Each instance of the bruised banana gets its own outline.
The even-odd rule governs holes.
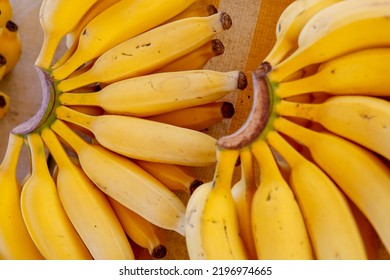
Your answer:
[[[0,29],[0,54],[4,56],[6,60],[5,69],[3,76],[7,74],[12,71],[20,59],[22,51],[21,39],[19,35],[18,29],[18,25],[12,21],[8,21],[5,27]]]
[[[147,72],[156,70],[182,56],[189,53],[212,39],[217,34],[225,30],[230,28],[232,24],[230,16],[223,12],[207,17],[196,17],[183,19],[157,27],[130,39],[110,49],[100,56],[89,70],[75,77],[59,81],[58,86],[58,90],[64,92],[76,89],[86,85],[99,82],[106,83],[111,83],[123,79],[141,75]],[[54,70],[53,75],[56,80],[63,78],[57,76],[57,72],[67,64]],[[87,52],[92,52],[89,48]]]
[[[161,73],[130,78],[113,83],[94,93],[62,93],[59,98],[62,105],[80,105],[97,106],[103,108],[107,113],[145,117],[203,104],[218,100],[233,91],[239,89],[244,90],[247,85],[247,80],[245,74],[240,71],[236,71],[222,72],[210,70],[187,70],[189,71],[169,72]]]
[[[176,15],[192,4],[195,0],[154,0],[153,2],[141,0],[122,0],[114,4],[98,15],[87,24],[80,36],[77,49],[67,61],[53,71],[54,78],[58,80],[62,80],[66,78],[74,71],[87,61],[98,57],[107,51],[121,43],[150,29]],[[142,36],[145,40],[133,44],[132,48],[124,47],[119,47],[119,53],[124,53],[128,55],[134,54],[134,47],[138,46],[142,49],[142,45],[150,43],[155,44],[153,40],[149,42],[157,34],[150,34],[150,36]],[[162,46],[162,51],[166,48]],[[171,44],[173,41],[168,40]],[[166,29],[161,29],[162,32]],[[165,37],[166,35],[159,34]]]
[[[126,235],[117,217],[104,193],[93,184],[85,174],[80,167],[75,165],[62,146],[53,131],[46,127],[41,133],[43,139],[53,156],[58,167],[57,172],[57,188],[61,202],[70,220],[94,259],[107,260],[134,259],[134,255]]]
[[[162,228],[172,230],[184,235],[184,229],[185,207],[182,201],[173,193],[152,176],[129,159],[119,155],[96,144],[89,144],[68,127],[61,120],[57,120],[51,125],[51,129],[57,133],[77,154],[82,169],[91,180],[98,187],[109,196],[154,224]]]
[[[92,132],[100,144],[110,150],[122,155],[132,158],[151,161],[192,166],[203,166],[212,165],[215,161],[215,139],[205,133],[148,120],[129,116],[113,115],[90,116],[73,110],[61,105],[56,110],[56,118],[78,125],[87,129]]]
[[[4,92],[0,91],[0,119],[2,119],[8,112],[10,108],[10,97],[6,94]]]

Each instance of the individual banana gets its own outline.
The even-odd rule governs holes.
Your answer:
[[[184,229],[185,207],[182,201],[172,192],[151,175],[134,163],[129,159],[95,144],[89,144],[80,137],[60,120],[56,120],[51,126],[51,129],[57,133],[77,153],[81,168],[91,180],[98,187],[109,196],[154,224],[162,228],[172,230],[184,235]]]
[[[0,28],[3,28],[9,20],[12,20],[13,16],[13,9],[10,0],[0,0]]]
[[[11,133],[10,132],[5,156],[0,166],[0,259],[5,259],[14,260],[19,259],[26,260],[41,259],[43,258],[31,238],[23,220],[20,204],[20,200],[21,186],[16,176],[18,161],[20,155],[24,140],[22,136],[16,135]]]
[[[82,1],[74,0],[43,0],[40,8],[39,15],[40,22],[44,32],[43,44],[42,44],[40,52],[34,64],[44,69],[47,69],[51,66],[54,55],[60,42],[64,37],[67,34],[73,30],[93,4],[94,4],[99,0],[86,0]]]
[[[379,98],[367,96],[336,96],[328,99],[323,103],[312,104],[310,103],[298,103],[285,101],[281,101],[276,107],[279,114],[286,116],[304,118],[316,122],[320,124],[330,131],[353,141],[389,159],[390,159],[390,146],[389,142],[390,136],[390,105],[389,101]]]
[[[165,257],[167,253],[167,248],[163,243],[157,231],[157,227],[133,211],[121,204],[117,201],[109,197],[108,196],[109,201],[119,220],[124,230],[129,238],[138,245],[143,248],[147,249],[151,257],[155,259],[161,259]]]
[[[297,140],[308,148],[314,161],[322,169],[329,175],[339,187],[364,214],[374,227],[388,252],[390,252],[390,217],[385,213],[389,213],[390,203],[390,174],[388,166],[375,155],[366,149],[334,134],[313,131],[302,127],[282,118],[278,118],[274,123],[275,129]]]
[[[216,139],[205,133],[157,122],[134,117],[117,115],[111,115],[91,116],[75,111],[64,106],[61,106],[56,109],[56,115],[59,119],[76,124],[87,129],[93,133],[99,143],[110,150],[125,156],[142,160],[184,165],[191,166],[205,166],[215,164],[215,145]]]
[[[141,75],[147,72],[154,71],[205,44],[217,34],[225,30],[230,28],[232,24],[230,16],[223,11],[214,15],[206,17],[193,17],[180,20],[154,28],[128,40],[110,49],[100,56],[89,70],[78,76],[62,80],[63,77],[58,76],[58,71],[67,65],[65,64],[61,67],[54,70],[53,73],[54,78],[61,80],[58,85],[58,89],[63,92],[70,91],[89,84],[100,82],[107,84],[123,79]],[[87,52],[92,53],[91,47]]]
[[[6,94],[4,92],[0,91],[0,119],[1,119],[8,113],[10,106],[10,97]]]
[[[86,246],[94,259],[107,260],[134,259],[134,255],[132,249],[125,233],[117,217],[104,193],[94,185],[80,167],[74,164],[60,143],[53,131],[46,127],[41,133],[43,139],[50,151],[58,167],[56,179],[59,197],[67,215]]]
[[[255,156],[259,166],[260,178],[260,183],[253,197],[251,205],[251,215],[255,248],[259,259],[277,259],[281,260],[290,259],[306,260],[314,258],[310,240],[302,213],[294,194],[280,172],[279,168],[268,144],[262,140],[258,140],[250,145],[250,149]],[[318,242],[314,241],[313,245],[317,247]],[[306,222],[310,223],[311,219],[307,219]],[[326,243],[326,239],[322,242]],[[300,194],[297,198],[300,199]]]
[[[203,131],[209,128],[213,125],[218,123],[223,120],[232,118],[235,112],[234,106],[232,103],[225,101],[216,101],[201,105],[190,107],[169,112],[148,117],[146,118],[150,120],[168,124],[186,128],[201,131]]]
[[[313,92],[326,92],[335,95],[363,95],[386,96],[390,96],[388,75],[390,68],[384,61],[390,60],[390,48],[371,48],[349,53],[321,64],[318,70],[315,74],[299,79],[278,84],[275,93],[282,98]]]
[[[243,89],[247,86],[246,75],[240,71],[234,71],[222,72],[210,70],[188,70],[190,71],[169,72],[140,76],[119,81],[105,87],[101,90],[93,93],[62,93],[59,98],[62,105],[79,105],[98,106],[104,109],[107,113],[145,117],[203,104],[218,100],[234,90]]]
[[[6,67],[4,75],[9,74],[16,65],[20,59],[22,50],[21,40],[18,31],[18,25],[12,21],[8,21],[5,27],[0,29],[0,52],[6,59]]]
[[[390,13],[390,2],[387,0],[376,0],[372,1],[362,0],[354,0],[352,1],[341,1],[321,10],[316,14],[306,23],[299,36],[298,41],[298,49],[294,51],[291,55],[273,67],[272,73],[268,75],[269,79],[275,83],[279,83],[292,74],[308,65],[313,64],[320,63],[351,52],[363,49],[375,47],[385,47],[390,45],[390,21],[388,20]]]
[[[52,178],[47,165],[44,143],[39,134],[34,133],[27,136],[28,144],[31,154],[32,170],[31,175],[22,188],[21,197],[21,207],[23,218],[32,239],[41,253],[46,259],[59,260],[72,259],[70,260],[83,259],[89,259],[93,258],[70,221],[60,201],[55,183]]]
[[[240,235],[239,227],[235,205],[231,192],[231,186],[233,173],[239,151],[233,150],[217,150],[217,161],[216,172],[213,180],[198,187],[190,197],[187,205],[185,226],[186,230],[186,242],[190,259],[208,259],[220,260],[225,259],[232,260],[247,259],[248,257],[243,241]]]
[[[78,47],[69,59],[58,68],[53,71],[54,78],[58,80],[62,80],[66,78],[75,70],[88,61],[98,57],[110,49],[125,41],[146,31],[153,28],[179,13],[192,4],[196,0],[156,0],[152,3],[141,0],[121,0],[111,6],[91,20],[83,30],[79,38]],[[131,55],[134,53],[135,49],[123,48],[121,46],[118,54]],[[142,45],[152,43],[148,41],[156,35],[151,36],[146,36],[146,41],[138,42],[132,46],[134,47],[138,46],[143,49]]]
[[[267,134],[267,142],[278,151],[287,162],[291,168],[290,175],[290,184],[296,197],[305,220],[306,226],[308,231],[315,255],[317,259],[348,259],[352,260],[363,259],[367,259],[365,248],[362,238],[347,201],[344,195],[328,176],[317,166],[303,157],[295,150],[276,132],[272,131]]]

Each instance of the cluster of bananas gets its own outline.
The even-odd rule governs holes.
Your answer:
[[[277,40],[273,48],[257,69],[252,72],[254,97],[251,111],[245,124],[234,133],[220,138],[217,143],[217,164],[213,180],[198,187],[189,199],[186,214],[186,236],[190,259],[370,259],[387,258],[390,251],[390,79],[390,0],[296,0],[290,4],[280,16],[276,31]],[[238,170],[236,164],[238,158],[241,164]],[[235,171],[239,177],[235,180]]]
[[[13,13],[12,5],[9,0],[0,0],[0,82],[3,78],[3,77],[11,71],[19,61],[21,54],[21,42],[18,30],[18,25],[12,21]],[[0,90],[0,118],[1,120],[9,110],[10,106],[10,99],[8,95]]]
[[[185,203],[178,192],[191,193],[201,182],[192,172],[198,167],[213,166],[216,160],[216,139],[203,130],[222,120],[233,116],[234,106],[222,99],[228,94],[246,87],[246,76],[240,71],[219,72],[203,68],[207,62],[224,51],[223,43],[214,37],[232,26],[231,16],[202,1],[188,0],[103,0],[61,0],[57,1],[43,0],[40,11],[40,22],[44,32],[44,39],[40,53],[35,63],[42,87],[42,104],[36,115],[11,131],[7,150],[0,168],[0,259],[133,259],[137,257],[133,249],[135,244],[148,250],[153,258],[164,258],[167,249],[159,233],[160,229],[174,231],[181,235],[185,233]],[[31,172],[19,183],[16,173],[21,150],[24,144],[28,147],[31,160]],[[63,53],[58,55],[58,47],[64,38],[68,49]],[[53,158],[53,168],[48,159]]]

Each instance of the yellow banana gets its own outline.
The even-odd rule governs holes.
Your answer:
[[[184,227],[185,207],[182,201],[173,193],[152,176],[127,158],[121,156],[95,144],[90,144],[85,141],[69,128],[61,120],[56,120],[50,127],[74,149],[78,156],[81,167],[94,184],[109,196],[116,200],[128,208],[134,211],[149,221],[162,228],[172,230],[184,235]]]
[[[60,42],[64,37],[68,33],[75,29],[77,25],[89,9],[98,0],[86,0],[82,1],[74,0],[43,0],[40,9],[39,16],[40,22],[44,32],[44,37],[40,52],[35,64],[39,67],[46,69],[50,67],[57,48]]]
[[[58,166],[57,176],[57,188],[61,202],[70,220],[91,254],[94,259],[109,260],[130,259],[134,259],[134,255],[132,249],[125,233],[121,225],[104,193],[93,184],[85,174],[80,167],[74,164],[60,143],[53,131],[46,127],[41,133],[43,139],[48,147]]]
[[[31,154],[32,170],[31,175],[22,188],[21,197],[21,209],[24,220],[31,237],[39,250],[46,259],[53,259],[57,260],[64,259],[69,259],[73,260],[80,259],[90,259],[92,258],[87,248],[74,228],[65,211],[59,198],[56,186],[47,167],[44,143],[39,134],[38,133],[28,134],[27,138]]]
[[[253,233],[257,254],[259,259],[280,259],[278,260],[292,259],[305,260],[313,258],[311,245],[304,219],[293,192],[290,187],[284,179],[275,160],[270,148],[266,142],[262,140],[258,140],[250,145],[250,149],[255,156],[259,165],[260,177],[260,182],[258,188],[255,193],[251,204]],[[325,235],[330,230],[324,230]],[[298,199],[302,198],[298,193]],[[313,243],[317,247],[318,242]],[[308,219],[309,224],[312,219]],[[294,165],[292,168],[294,173]],[[318,257],[324,257],[323,255]]]
[[[278,151],[288,163],[291,168],[290,177],[290,184],[297,199],[304,218],[316,258],[319,259],[350,259],[354,260],[367,258],[364,244],[358,228],[345,196],[327,175],[317,166],[303,157],[294,149],[275,131],[272,131],[267,134],[267,142]]]
[[[182,191],[191,194],[197,187],[203,183],[202,181],[198,179],[186,166],[162,163],[146,161],[138,160],[134,160],[135,163],[144,169],[171,190],[174,191]]]
[[[13,17],[13,9],[10,0],[0,0],[0,28],[4,27],[8,21],[12,19]]]
[[[241,177],[239,181],[234,184],[231,191],[232,195],[237,211],[240,234],[243,240],[249,259],[257,259],[256,247],[253,235],[251,217],[251,211],[252,199],[254,195],[256,188],[256,182],[254,169],[254,165],[251,152],[247,149],[240,151],[240,155]]]
[[[217,161],[216,172],[212,181],[198,187],[189,199],[186,212],[186,242],[188,249],[190,259],[212,259],[217,260],[226,259],[230,260],[237,259],[247,259],[248,257],[243,241],[240,235],[236,209],[231,191],[232,178],[236,160],[239,154],[238,150],[217,150]]]
[[[167,252],[167,248],[163,243],[157,232],[157,227],[133,211],[121,204],[117,201],[109,197],[109,201],[119,220],[124,230],[129,238],[138,245],[148,250],[149,254],[156,259],[160,259],[165,257]]]
[[[390,61],[390,48],[370,48],[350,53],[323,63],[315,74],[299,79],[287,82],[283,82],[278,85],[275,93],[282,98],[313,92],[327,92],[334,95],[348,95],[346,94],[363,95],[390,96],[388,73],[390,72],[390,67],[382,61]]]
[[[5,56],[0,53],[0,82],[4,76],[6,71],[6,67],[7,67],[6,65],[7,61],[5,57]]]
[[[328,99],[323,103],[316,104],[288,102],[282,100],[277,106],[277,112],[282,115],[303,118],[319,123],[330,131],[353,141],[364,146],[369,149],[378,153],[390,160],[390,146],[389,142],[390,136],[390,102],[380,98],[365,96],[336,96]]]
[[[113,151],[125,156],[142,160],[160,162],[192,166],[201,166],[210,165],[215,162],[215,145],[216,139],[202,132],[196,131],[157,122],[129,116],[111,115],[91,116],[75,111],[64,106],[61,106],[56,109],[56,116],[60,119],[70,122],[85,128],[92,132],[101,145]]]
[[[43,258],[36,247],[28,232],[23,219],[20,206],[20,199],[21,187],[16,177],[17,168],[19,156],[23,145],[24,138],[21,136],[10,133],[5,156],[0,166],[0,259],[6,259],[10,260],[21,259],[26,260],[39,259]]]
[[[22,50],[21,41],[18,31],[18,25],[12,21],[8,21],[5,27],[0,29],[0,52],[6,59],[6,69],[4,75],[8,74],[16,65],[20,59]]]
[[[0,119],[1,119],[8,113],[10,106],[10,97],[6,94],[4,92],[0,91]]]
[[[210,4],[197,0],[195,0],[193,3],[184,10],[175,16],[163,23],[164,24],[174,21],[190,17],[198,17],[207,16],[218,13],[217,9],[214,5]]]
[[[211,40],[217,34],[225,30],[230,28],[232,24],[230,16],[223,12],[207,17],[193,17],[180,20],[154,28],[148,31],[130,39],[110,49],[99,57],[94,64],[91,69],[78,76],[63,80],[58,83],[58,89],[63,92],[69,91],[95,82],[110,83],[123,79],[141,75],[147,72],[156,70],[182,56],[187,54]],[[65,63],[63,66],[54,70],[53,73],[55,79],[63,78],[56,73],[66,66]],[[87,49],[88,53],[92,53],[91,47]]]
[[[362,0],[355,0],[351,1],[341,1],[321,10],[310,19],[301,31],[298,41],[298,49],[277,65],[274,66],[272,71],[268,76],[272,82],[279,83],[292,74],[310,64],[320,63],[351,52],[363,49],[375,47],[383,47],[390,46],[390,2],[387,0],[376,0],[372,1]]]
[[[78,47],[69,59],[61,66],[53,71],[54,78],[58,80],[63,80],[84,63],[100,56],[105,52],[119,44],[160,24],[179,13],[195,1],[193,0],[154,0],[153,2],[141,0],[121,0],[105,10],[89,22],[83,30],[79,39]],[[124,53],[130,55],[134,52],[134,48],[120,48],[119,54]],[[149,39],[153,38],[155,34],[151,36],[146,36],[146,41],[138,42],[132,47],[139,45],[140,48],[144,44],[148,44]]]
[[[245,74],[240,71],[236,71],[222,72],[210,70],[192,70],[188,71],[170,72],[135,77],[116,82],[103,88],[103,89],[94,93],[62,93],[59,98],[62,105],[80,105],[99,106],[109,113],[144,117],[168,112],[189,107],[208,103],[220,99],[236,89],[244,89],[247,85],[247,80]]]
[[[339,187],[355,204],[364,214],[374,227],[388,251],[390,252],[390,216],[385,213],[390,213],[390,175],[389,168],[377,157],[372,153],[358,145],[333,134],[317,132],[307,129],[279,117],[274,123],[274,127],[281,132],[297,140],[308,148],[314,161],[334,180]]]
[[[202,131],[207,129],[213,125],[225,119],[229,119],[233,117],[235,111],[232,103],[225,101],[216,101],[205,104],[182,109],[169,112],[152,116],[146,118],[149,120],[155,121],[177,126],[195,130]]]

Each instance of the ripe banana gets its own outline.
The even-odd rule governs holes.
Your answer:
[[[77,154],[81,166],[83,170],[95,185],[108,195],[154,224],[165,229],[173,230],[184,235],[184,229],[185,207],[182,201],[173,193],[152,176],[127,158],[121,156],[98,145],[87,143],[60,120],[56,120],[50,127],[74,149]]]
[[[185,225],[186,233],[186,242],[188,249],[190,259],[211,259],[218,260],[227,259],[231,260],[236,259],[247,259],[248,257],[244,244],[239,232],[239,227],[236,210],[232,196],[231,189],[232,178],[234,169],[239,152],[235,150],[217,150],[217,161],[216,172],[213,181],[204,184],[198,187],[189,199],[186,212],[186,221]]]
[[[31,155],[32,169],[31,175],[23,186],[21,194],[21,207],[23,218],[32,239],[41,253],[46,259],[59,260],[69,259],[73,260],[80,259],[90,259],[92,258],[87,248],[74,228],[65,211],[60,201],[55,183],[52,178],[47,165],[44,143],[39,134],[35,133],[27,136],[28,143]]]
[[[175,16],[163,23],[164,24],[174,21],[190,17],[198,17],[207,16],[218,13],[218,10],[214,5],[205,3],[204,1],[196,0],[193,3],[184,10]]]
[[[204,133],[192,130],[130,116],[111,115],[91,116],[75,111],[64,106],[61,106],[56,109],[56,114],[57,118],[77,125],[85,128],[92,132],[100,144],[110,150],[125,156],[142,160],[184,165],[191,166],[201,166],[212,165],[215,161],[215,138]]]
[[[281,132],[295,139],[304,145],[307,146],[316,164],[324,170],[336,183],[339,187],[364,214],[374,227],[387,250],[390,251],[390,218],[387,214],[390,210],[390,172],[386,164],[373,154],[366,149],[334,134],[316,132],[302,127],[279,117],[274,123],[274,127]]]
[[[117,217],[104,193],[93,184],[85,174],[80,167],[74,164],[60,143],[53,131],[47,128],[40,133],[43,139],[50,151],[58,167],[57,172],[57,188],[59,197],[67,215],[86,246],[94,259],[107,260],[134,259],[134,255],[132,249],[125,233]]]
[[[308,103],[299,103],[282,101],[277,105],[276,109],[279,114],[286,116],[304,118],[316,122],[320,124],[330,131],[353,141],[389,159],[390,159],[390,146],[389,142],[390,136],[390,105],[389,101],[379,98],[367,96],[336,96],[328,99],[323,103],[314,104]]]
[[[152,3],[141,0],[123,0],[114,4],[91,20],[82,31],[77,48],[70,58],[61,66],[53,71],[54,78],[58,80],[62,80],[66,78],[75,70],[88,61],[98,57],[110,49],[125,41],[150,29],[176,15],[192,4],[196,0],[156,0]],[[155,33],[145,37],[146,41],[138,42],[132,46],[134,47],[138,46],[143,49],[142,45],[155,42],[149,40],[155,37]],[[119,54],[124,53],[128,55],[134,55],[134,49],[124,48],[120,47]],[[162,50],[166,49],[162,46]],[[163,34],[164,38],[167,35]],[[171,43],[173,41],[167,40]]]
[[[253,236],[258,259],[277,259],[281,260],[290,259],[299,259],[303,260],[312,259],[313,255],[310,240],[302,213],[294,194],[280,172],[279,168],[268,144],[264,140],[259,140],[251,144],[250,148],[258,163],[260,174],[260,182],[251,202]],[[318,241],[312,244],[317,247]],[[330,230],[323,231],[325,235]],[[323,254],[318,257],[325,257]],[[310,222],[311,218],[306,221]],[[300,199],[300,194],[297,198]]]
[[[168,124],[186,128],[201,131],[205,130],[209,128],[213,125],[225,119],[229,119],[233,117],[235,111],[232,103],[225,101],[217,101],[214,102],[173,111],[149,117],[146,118],[150,120]]]
[[[5,56],[0,53],[0,81],[1,81],[5,74],[6,70],[6,65],[7,61],[5,57]]]
[[[0,52],[6,59],[6,67],[4,75],[8,74],[16,65],[20,59],[22,50],[21,41],[18,31],[18,25],[12,21],[8,21],[5,27],[0,29]]]
[[[316,14],[306,23],[299,36],[298,41],[298,49],[277,65],[273,67],[272,72],[268,76],[271,81],[277,83],[281,82],[290,75],[308,65],[327,61],[339,56],[358,50],[375,47],[385,47],[390,45],[390,2],[387,0],[377,0],[373,1],[361,0],[355,0],[351,1],[341,1],[321,10]]]
[[[234,90],[243,89],[247,86],[247,80],[245,74],[240,71],[236,71],[222,72],[210,70],[188,70],[190,71],[169,72],[140,76],[131,78],[116,82],[105,87],[101,90],[93,93],[62,93],[59,98],[62,105],[80,105],[99,106],[109,113],[114,114],[129,115],[141,117],[145,117],[203,104],[218,100]]]
[[[0,250],[0,259],[8,259],[13,260],[20,259],[24,260],[39,259],[43,258],[31,238],[28,232],[23,219],[20,206],[20,199],[21,187],[16,177],[17,166],[24,139],[20,136],[10,133],[5,157],[0,165]]]
[[[3,28],[6,24],[7,22],[13,18],[13,9],[10,0],[0,0],[0,28]]]
[[[94,64],[91,69],[75,77],[59,81],[58,88],[60,91],[64,92],[76,89],[86,85],[98,82],[106,83],[111,83],[123,79],[132,77],[156,70],[182,56],[187,54],[211,40],[217,34],[231,27],[231,18],[224,11],[211,16],[187,18],[157,27],[130,39],[110,49],[99,57]],[[67,65],[65,63],[63,66],[54,70],[53,75],[55,79],[62,79],[62,76],[58,76],[58,71]],[[91,47],[87,52],[92,53]]]
[[[4,92],[0,91],[0,119],[1,119],[8,113],[10,106],[10,97],[6,94]]]

